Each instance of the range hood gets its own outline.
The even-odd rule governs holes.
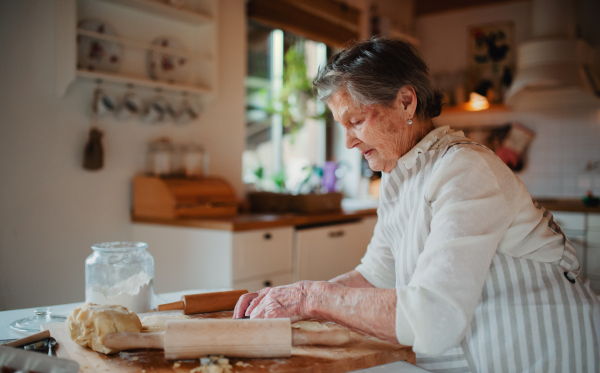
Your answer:
[[[528,110],[558,108],[600,108],[600,82],[593,70],[593,51],[588,43],[575,37],[575,28],[573,2],[562,0],[532,0],[532,25],[533,39],[520,45],[517,54],[517,74],[506,96],[506,104],[518,110]]]

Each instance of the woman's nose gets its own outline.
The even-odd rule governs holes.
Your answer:
[[[346,130],[345,133],[345,145],[347,149],[351,149],[358,145],[361,141],[354,135],[352,131]]]

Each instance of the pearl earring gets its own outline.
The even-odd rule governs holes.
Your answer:
[[[410,119],[407,121],[408,125],[412,125],[413,122],[412,119]]]

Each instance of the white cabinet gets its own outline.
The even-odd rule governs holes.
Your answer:
[[[296,230],[295,235],[294,260],[294,281],[304,280],[323,281],[329,280],[339,275],[352,270],[357,266],[364,255],[372,236],[377,219],[376,217],[370,217],[357,222]]]
[[[133,227],[133,240],[149,243],[148,251],[155,258],[155,272],[154,287],[156,293],[170,292],[198,288],[243,288],[253,291],[263,288],[266,282],[276,285],[290,283],[292,278],[292,253],[293,227],[258,230],[237,233],[227,231],[135,223]]]
[[[246,289],[252,292],[268,286],[277,286],[289,284],[299,280],[328,280],[355,268],[364,254],[372,236],[377,217],[369,217],[359,221],[298,230],[292,227],[253,230],[240,232],[138,223],[133,223],[133,240],[149,243],[148,250],[155,258],[155,270],[154,287],[156,293],[168,292],[199,288],[223,288]]]

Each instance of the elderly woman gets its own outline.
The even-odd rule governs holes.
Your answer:
[[[336,119],[345,129],[347,148],[355,148],[364,155],[372,169],[383,172],[377,226],[362,262],[355,270],[326,282],[302,281],[291,285],[266,289],[241,297],[233,317],[311,319],[330,320],[388,341],[412,346],[417,356],[417,365],[432,371],[471,372],[599,372],[600,304],[597,297],[581,279],[574,248],[553,220],[552,215],[533,202],[523,183],[489,150],[447,127],[435,128],[432,119],[441,113],[441,94],[433,88],[425,64],[411,45],[397,40],[374,39],[357,43],[334,56],[313,81],[320,100],[326,101]]]

